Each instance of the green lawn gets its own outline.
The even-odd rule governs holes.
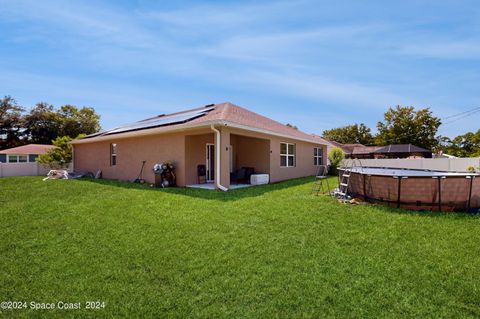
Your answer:
[[[38,177],[0,178],[0,301],[71,302],[104,301],[106,308],[99,310],[0,310],[0,316],[11,317],[179,317],[229,318],[236,317],[278,318],[321,317],[480,317],[480,218],[463,214],[417,213],[369,205],[352,206],[340,204],[327,196],[316,196],[311,193],[311,179],[300,179],[282,183],[222,193],[204,190],[178,189],[159,190],[127,183],[87,180],[69,180],[43,181]]]

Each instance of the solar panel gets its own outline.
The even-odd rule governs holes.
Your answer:
[[[105,135],[113,134],[130,131],[150,128],[173,124],[182,123],[204,115],[215,108],[213,107],[203,109],[177,114],[170,115],[148,119],[121,126],[106,132],[105,131]]]

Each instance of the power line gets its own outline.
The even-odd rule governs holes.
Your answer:
[[[468,117],[472,115],[480,112],[480,108],[479,108],[466,112],[460,113],[455,116],[457,117],[453,119],[444,123],[441,124],[445,125],[450,124],[462,119]],[[453,118],[453,116],[451,117],[447,117],[449,118]],[[460,114],[464,114],[460,116],[459,116]]]
[[[477,108],[473,108],[473,109],[462,112],[449,116],[442,118],[442,120],[444,120],[457,117],[460,116],[461,116],[468,113],[475,113],[479,111],[480,111],[480,107],[475,107]]]

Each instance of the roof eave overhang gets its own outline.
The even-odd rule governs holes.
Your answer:
[[[294,140],[306,142],[316,144],[325,145],[329,145],[329,143],[325,141],[323,141],[312,139],[306,139],[286,134],[279,133],[272,131],[253,127],[239,124],[233,122],[225,121],[220,121],[223,123],[219,123],[227,126],[243,130],[269,135],[286,138]]]
[[[213,120],[199,123],[189,124],[183,124],[177,127],[161,127],[144,130],[134,131],[88,138],[78,139],[69,143],[75,145],[92,143],[104,141],[124,139],[136,137],[172,133],[183,132],[197,129],[210,127],[212,125],[217,125],[226,126],[243,130],[269,135],[291,139],[321,145],[329,145],[329,143],[325,141],[310,139],[306,139],[272,131],[239,124],[233,122],[221,120]]]
[[[115,140],[131,138],[135,137],[155,135],[162,134],[173,133],[185,131],[202,128],[208,127],[212,124],[217,124],[218,121],[209,121],[205,122],[192,124],[184,124],[174,127],[168,126],[128,132],[113,134],[109,134],[96,137],[79,139],[69,142],[74,145],[79,144],[85,144],[98,142],[103,141]]]

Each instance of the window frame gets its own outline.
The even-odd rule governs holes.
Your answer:
[[[17,156],[18,162],[19,163],[27,163],[29,162],[28,155],[19,155]],[[21,158],[25,159],[25,161],[21,161]]]
[[[15,154],[7,154],[7,163],[19,163],[19,155]],[[14,157],[16,158],[16,161],[11,161],[11,158]]]
[[[280,142],[280,166],[281,168],[285,168],[296,167],[296,144],[292,143],[284,142]],[[282,145],[285,145],[285,149],[286,153],[282,153]],[[282,158],[285,157],[285,165],[282,165]],[[291,165],[289,164],[289,160],[291,157],[293,164]],[[292,153],[290,153],[290,150],[292,150]],[[289,147],[291,146],[292,148]]]
[[[314,155],[313,153],[314,159],[314,166],[322,166],[323,164],[323,149],[320,147],[314,147]]]
[[[117,143],[110,143],[110,166],[116,166],[117,164]]]

